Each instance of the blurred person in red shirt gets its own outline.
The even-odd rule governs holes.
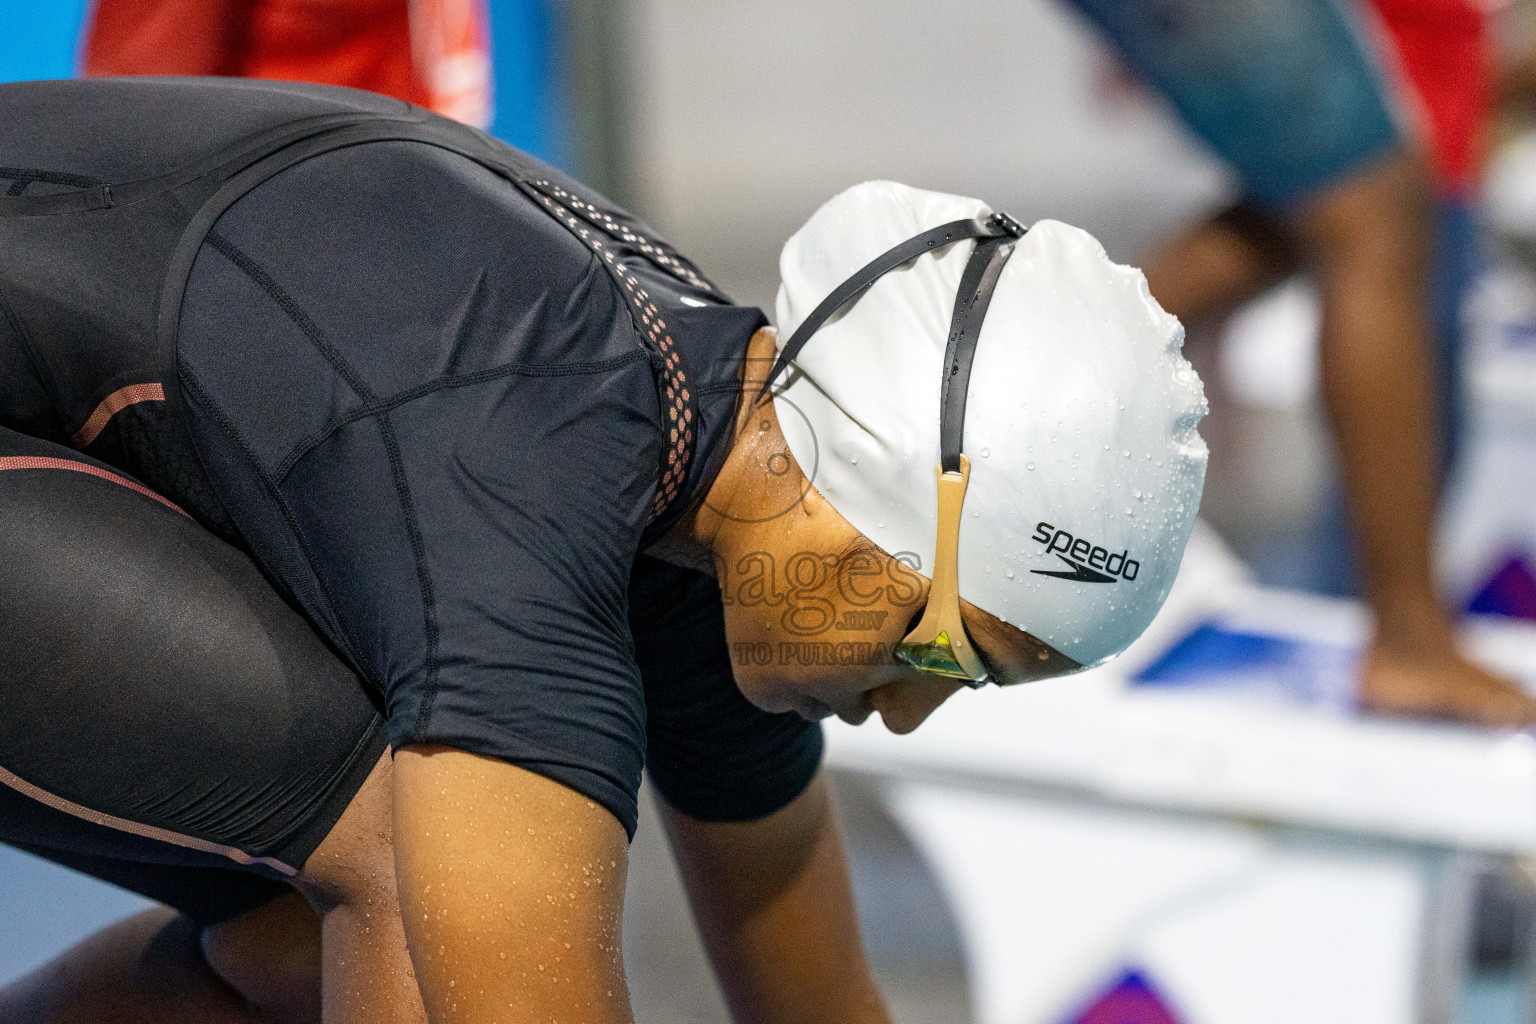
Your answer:
[[[1491,24],[1492,4],[1465,0],[1371,0],[1371,5],[1389,37],[1391,48],[1407,85],[1398,98],[1415,112],[1440,193],[1461,200],[1472,198],[1481,176],[1483,135],[1491,114],[1495,88],[1496,65]]]
[[[492,110],[492,82],[486,0],[94,0],[84,39],[83,70],[87,76],[150,75],[216,75],[329,84],[364,89],[398,98],[481,128],[489,126]]]

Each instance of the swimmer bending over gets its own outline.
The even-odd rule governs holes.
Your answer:
[[[651,772],[701,931],[738,1021],[885,1021],[859,945],[843,854],[819,772],[823,715],[911,730],[967,681],[1020,682],[1071,671],[1117,652],[1146,625],[1176,571],[1203,475],[1197,387],[1177,353],[1177,325],[1084,234],[1048,224],[1019,240],[977,203],[878,183],[838,197],[792,243],[780,320],[801,323],[835,283],[893,244],[951,221],[975,227],[877,285],[803,354],[775,399],[755,393],[778,342],[759,311],[735,306],[644,225],[572,181],[475,131],[371,94],[284,84],[162,79],[0,85],[0,466],[0,689],[0,839],[168,904],[111,928],[0,993],[0,1021],[628,1021],[619,939],[625,862],[642,766]],[[950,311],[976,252],[997,257],[995,313],[977,351],[966,430],[991,441],[964,501],[979,523],[947,514],[961,552],[942,589],[910,566],[945,565],[931,471],[939,446],[937,387]],[[1177,445],[1108,482],[1090,479],[1079,452],[1024,467],[1020,395],[1030,414],[1105,447],[1173,437]],[[1114,596],[1072,584],[1069,555],[1025,543],[1036,525],[992,509],[1028,498],[1028,508],[1120,552]],[[959,608],[941,623],[986,666],[961,681],[890,657],[928,606]],[[1059,346],[1064,375],[1104,385],[1098,397],[1016,372],[1029,340],[1007,318],[1052,341],[1091,321],[1097,341]],[[1155,522],[1113,522],[1117,487],[1158,483],[1179,508]],[[858,350],[864,377],[918,390],[899,408],[818,355]],[[817,446],[868,450],[863,471],[814,479]],[[1115,387],[1152,369],[1172,382],[1129,396]],[[996,573],[1027,554],[1047,571]],[[885,422],[889,445],[848,431]],[[865,234],[835,227],[850,212],[870,222]],[[902,295],[943,291],[946,299],[908,307]]]

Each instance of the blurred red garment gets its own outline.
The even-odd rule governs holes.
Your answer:
[[[1495,65],[1490,19],[1492,4],[1476,0],[1370,0],[1389,37],[1419,107],[1437,181],[1443,193],[1464,198],[1474,191],[1481,172],[1482,134],[1493,108]]]
[[[490,124],[492,88],[486,0],[95,0],[82,52],[85,75],[218,75],[309,82],[353,87],[390,95],[479,127]]]

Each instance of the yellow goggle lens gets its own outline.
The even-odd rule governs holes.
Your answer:
[[[972,681],[971,675],[962,668],[954,653],[947,631],[940,631],[935,639],[926,643],[904,642],[897,645],[894,653],[902,661],[919,670],[946,677]]]

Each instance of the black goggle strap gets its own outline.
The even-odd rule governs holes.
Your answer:
[[[783,346],[754,401],[760,401],[818,330],[844,307],[857,300],[882,276],[917,257],[965,239],[1019,237],[1025,230],[1005,214],[996,214],[984,220],[976,219],[957,220],[935,227],[901,243],[875,258],[842,283],[818,305]]]
[[[980,240],[968,261],[959,286],[945,354],[940,413],[940,454],[943,473],[959,473],[969,381],[980,332],[1001,273],[1013,250],[1017,235],[1006,234]]]
[[[938,499],[936,547],[930,589],[921,620],[896,647],[896,656],[921,670],[961,681],[966,686],[977,688],[989,682],[998,683],[970,639],[960,611],[958,583],[958,538],[964,499],[970,476],[970,462],[962,453],[964,419],[969,380],[980,331],[1003,268],[1012,253],[1017,236],[1010,232],[979,241],[967,262],[958,290],[945,354],[940,413],[940,462],[935,471]]]

